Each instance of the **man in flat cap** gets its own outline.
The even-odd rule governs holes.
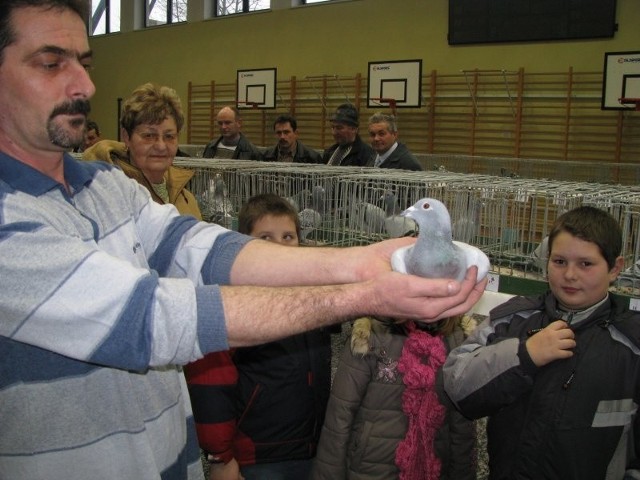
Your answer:
[[[350,104],[341,104],[330,118],[332,134],[336,143],[324,151],[323,160],[324,164],[339,166],[372,166],[376,155],[371,146],[362,141],[358,133],[359,121],[357,108]]]

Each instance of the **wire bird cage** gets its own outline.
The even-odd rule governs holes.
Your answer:
[[[593,206],[609,212],[619,222],[622,232],[623,241],[621,254],[625,260],[625,267],[614,285],[620,292],[631,295],[637,295],[640,290],[640,189],[636,188],[630,189],[626,187],[608,191],[603,196],[601,191],[584,197],[584,204]]]
[[[435,198],[447,205],[451,218],[453,239],[477,246],[488,255],[494,273],[544,281],[546,274],[545,240],[555,219],[564,212],[581,205],[592,205],[607,211],[619,220],[623,234],[623,252],[626,268],[614,287],[626,294],[637,295],[640,287],[640,187],[477,174],[454,173],[443,169],[419,172],[401,170],[229,160],[180,159],[176,164],[196,170],[189,187],[201,204],[203,213],[212,211],[212,189],[219,178],[224,181],[229,211],[222,217],[224,226],[234,228],[239,209],[248,198],[259,193],[272,192],[289,199],[300,212],[311,211],[311,223],[302,239],[305,244],[341,246],[364,245],[392,237],[417,234],[416,224],[398,214],[421,198]]]

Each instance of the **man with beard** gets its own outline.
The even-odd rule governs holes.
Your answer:
[[[275,120],[273,126],[274,132],[278,140],[277,145],[266,150],[262,156],[265,161],[291,162],[300,163],[312,163],[319,164],[323,163],[321,155],[316,151],[305,146],[298,138],[297,120],[292,115],[280,115]]]
[[[82,142],[90,98],[96,90],[88,74],[92,59],[85,22],[88,4],[85,0],[2,0],[0,11],[0,264],[0,475],[3,480],[49,478],[70,480],[103,479],[203,479],[191,408],[181,366],[214,351],[266,342],[366,314],[435,320],[467,311],[481,295],[485,283],[475,286],[476,270],[471,268],[465,281],[429,280],[391,272],[389,261],[392,252],[413,240],[401,239],[364,247],[298,249],[256,239],[179,214],[173,205],[155,204],[147,190],[109,163],[76,161],[67,151]]]

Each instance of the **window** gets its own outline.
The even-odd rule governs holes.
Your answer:
[[[145,25],[148,26],[162,25],[181,22],[185,22],[187,19],[187,10],[188,0],[146,0]]]
[[[221,16],[260,10],[269,9],[270,7],[270,0],[216,0],[216,16]]]
[[[120,0],[91,0],[91,15],[89,29],[89,35],[100,35],[120,31]]]

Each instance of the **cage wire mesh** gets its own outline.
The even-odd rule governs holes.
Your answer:
[[[450,172],[445,169],[417,172],[400,170],[229,160],[180,159],[176,164],[196,171],[189,187],[201,204],[204,216],[232,229],[236,226],[238,210],[248,198],[259,193],[271,192],[287,198],[296,208],[307,227],[302,240],[304,244],[341,246],[364,245],[392,237],[417,234],[417,226],[409,219],[398,214],[425,196],[443,201],[450,213],[453,239],[477,246],[488,255],[494,273],[541,280],[546,279],[546,263],[545,240],[555,219],[564,212],[581,205],[591,205],[610,212],[620,223],[623,235],[624,272],[614,286],[623,293],[637,296],[640,282],[640,187],[542,179]],[[222,202],[215,186],[221,181],[225,184]]]

